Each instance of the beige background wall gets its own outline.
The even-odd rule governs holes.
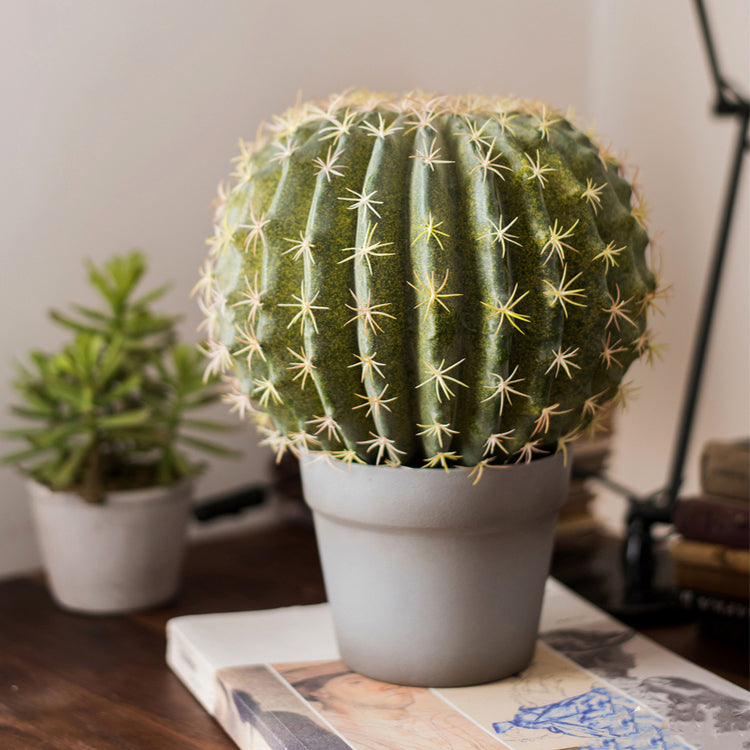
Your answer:
[[[174,282],[164,309],[185,313],[184,335],[195,340],[199,315],[189,295],[205,253],[216,183],[227,174],[239,135],[251,138],[259,121],[293,103],[300,89],[305,97],[321,96],[352,85],[397,90],[416,88],[514,94],[545,99],[564,110],[571,103],[641,165],[642,181],[652,204],[654,225],[663,230],[664,276],[674,283],[674,297],[658,327],[670,348],[659,368],[633,374],[642,387],[640,399],[621,420],[614,474],[646,490],[664,477],[706,256],[713,237],[731,133],[708,117],[709,85],[691,3],[681,0],[568,0],[425,1],[383,0],[377,4],[324,0],[308,3],[251,1],[143,0],[26,0],[5,4],[0,37],[0,80],[4,117],[0,119],[0,240],[2,293],[0,297],[0,427],[10,426],[12,358],[23,358],[30,347],[54,347],[61,338],[45,316],[47,308],[94,300],[84,281],[83,258],[101,259],[139,245],[151,258],[151,285]],[[725,289],[696,438],[748,432],[747,187],[741,195],[744,214],[735,228]],[[20,479],[10,468],[0,468],[0,576],[35,566],[38,561]],[[750,90],[747,51],[750,16],[745,0],[722,0],[712,9],[727,68]],[[247,449],[245,461],[218,464],[202,481],[201,496],[265,478],[269,458],[245,428],[233,440]],[[617,527],[623,504],[614,498],[602,504],[602,510]]]

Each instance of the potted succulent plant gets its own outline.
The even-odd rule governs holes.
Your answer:
[[[416,95],[396,98],[357,91],[322,102],[300,105],[273,121],[252,145],[242,144],[232,187],[221,189],[215,237],[202,277],[203,305],[210,337],[208,373],[228,372],[237,408],[252,415],[279,456],[287,449],[300,453],[304,492],[314,514],[326,584],[343,659],[354,669],[379,679],[422,685],[458,685],[497,679],[526,667],[533,652],[556,515],[567,491],[566,447],[599,417],[606,405],[627,395],[621,380],[632,361],[652,351],[647,312],[660,291],[645,256],[648,241],[643,210],[615,157],[545,104],[516,100]]]
[[[136,288],[147,268],[144,256],[137,251],[97,266],[89,263],[89,279],[106,303],[103,310],[74,305],[75,315],[52,312],[53,319],[73,332],[72,339],[55,353],[30,352],[30,367],[20,366],[14,386],[22,400],[12,411],[30,424],[4,433],[4,437],[24,441],[25,448],[2,457],[3,463],[17,465],[28,476],[33,515],[44,563],[53,596],[66,609],[94,613],[110,613],[136,610],[160,603],[174,596],[178,585],[193,479],[204,466],[186,455],[180,445],[226,455],[228,450],[189,432],[224,429],[221,423],[190,418],[188,413],[221,397],[215,377],[203,382],[204,356],[195,348],[176,341],[174,318],[152,312],[151,304],[167,290],[163,287],[136,298]]]

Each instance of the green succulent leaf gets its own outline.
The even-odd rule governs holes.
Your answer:
[[[49,474],[50,482],[53,487],[64,488],[70,487],[74,483],[77,476],[81,471],[88,457],[92,444],[87,442],[73,447],[66,460],[61,463]]]
[[[87,318],[100,324],[104,324],[103,327],[98,327],[94,329],[94,332],[102,333],[110,322],[111,318],[105,313],[88,307],[73,303],[70,307],[81,316]]]
[[[111,406],[112,404],[128,397],[137,399],[139,395],[139,391],[143,383],[143,374],[139,372],[130,373],[122,379],[119,378],[113,382],[107,382],[107,390],[100,395],[100,402],[102,406]]]
[[[79,412],[83,410],[86,401],[84,396],[80,390],[74,386],[58,381],[45,383],[45,390],[50,396],[62,405],[68,406]]]
[[[85,333],[103,333],[103,331],[100,327],[91,325],[76,319],[66,314],[53,310],[49,314],[51,319],[57,323],[76,332]]]
[[[146,309],[154,302],[162,297],[171,290],[173,284],[165,284],[138,298],[133,304],[133,306],[140,309]]]
[[[25,463],[31,459],[37,458],[49,452],[48,448],[31,447],[21,450],[0,456],[0,464],[7,465],[20,465]]]
[[[49,419],[54,418],[56,413],[54,408],[42,405],[37,408],[32,408],[16,406],[11,406],[11,413],[29,419]]]
[[[237,457],[239,453],[220,444],[200,439],[182,434],[175,439],[179,442],[204,452],[223,457]]]
[[[138,427],[147,423],[152,416],[151,409],[143,409],[125,411],[102,417],[97,420],[97,428],[103,430],[118,430],[124,428]]]

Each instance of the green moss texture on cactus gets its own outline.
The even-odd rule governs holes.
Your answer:
[[[399,100],[357,91],[323,103],[300,105],[266,128],[253,146],[242,145],[232,189],[222,190],[212,247],[199,287],[209,342],[209,372],[226,371],[235,407],[253,413],[278,455],[289,447],[324,451],[343,460],[430,467],[460,465],[486,467],[565,448],[613,400],[622,396],[621,381],[633,359],[653,351],[647,326],[648,309],[659,292],[644,255],[649,243],[641,208],[615,159],[546,105],[523,101],[412,95]]]

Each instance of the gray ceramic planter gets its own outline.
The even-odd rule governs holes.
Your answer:
[[[28,486],[35,526],[49,586],[54,599],[64,609],[89,614],[113,614],[135,611],[158,605],[174,597],[179,585],[193,485],[187,482],[176,486],[109,493],[104,504],[89,504],[73,493],[55,492],[40,484],[29,482]]]
[[[418,469],[340,464],[301,457],[303,492],[313,512],[325,581],[342,658],[355,671],[386,682],[433,687],[460,686],[497,680],[523,670],[531,660],[536,640],[544,586],[549,569],[557,512],[566,499],[569,473],[561,454],[535,461],[486,471],[481,481],[473,485],[466,469]]]

